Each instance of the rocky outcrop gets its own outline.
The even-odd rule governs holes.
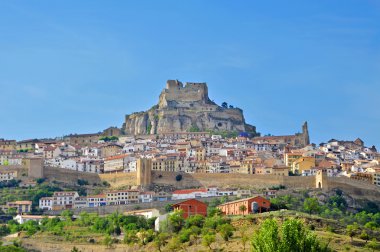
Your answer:
[[[255,134],[255,127],[247,124],[246,125],[242,110],[238,108],[228,108],[220,107],[209,99],[208,94],[208,88],[206,83],[186,83],[184,86],[180,81],[168,80],[166,86],[159,96],[159,102],[149,110],[145,112],[134,113],[125,117],[125,122],[122,127],[123,134],[129,135],[158,134],[169,132],[204,131],[226,131],[247,132]]]

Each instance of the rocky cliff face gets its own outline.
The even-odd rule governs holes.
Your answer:
[[[158,105],[156,105],[146,112],[134,113],[125,117],[125,122],[122,127],[123,133],[127,135],[158,134],[168,132],[183,132],[193,130],[206,131],[210,130],[215,131],[227,131],[248,132],[255,133],[255,127],[245,123],[245,121],[242,110],[237,108],[224,108],[219,106],[210,100],[208,96],[208,89],[206,83],[187,83],[184,86],[180,81],[168,80],[165,88],[160,94]]]

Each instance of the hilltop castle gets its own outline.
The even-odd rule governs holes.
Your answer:
[[[208,94],[208,88],[206,83],[183,83],[177,80],[167,80],[166,87],[160,94],[158,104],[154,106],[148,111],[126,115],[124,123],[122,127],[122,132],[127,135],[159,134],[170,132],[184,132],[192,130],[201,131],[226,131],[247,132],[256,134],[256,130],[254,126],[245,123],[242,109],[236,108],[228,108],[219,106],[210,100]]]

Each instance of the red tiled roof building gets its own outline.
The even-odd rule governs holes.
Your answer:
[[[192,215],[197,215],[197,214],[205,216],[207,216],[207,204],[195,199],[190,199],[173,205],[173,209],[176,210],[182,210],[183,212],[183,216],[185,219]]]
[[[234,201],[225,203],[218,206],[218,207],[222,212],[223,214],[228,215],[246,215],[252,213],[260,213],[265,211],[269,211],[270,207],[270,201],[260,196],[256,196],[258,197],[247,198]],[[245,207],[245,211],[241,211],[241,206],[244,205]]]

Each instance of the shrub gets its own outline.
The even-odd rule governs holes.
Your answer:
[[[178,174],[175,179],[176,179],[177,182],[181,181],[183,177],[182,176],[181,174]]]
[[[172,204],[169,204],[165,205],[165,212],[168,213],[172,211],[173,209],[173,208]]]
[[[218,231],[226,242],[227,241],[233,236],[234,229],[235,230],[233,226],[230,224],[225,224],[218,226],[217,231],[218,229]]]
[[[305,228],[301,221],[296,219],[291,219],[284,221],[280,228],[278,224],[275,219],[266,219],[263,223],[260,228],[255,234],[252,241],[253,250],[256,251],[266,252],[279,251],[321,251],[319,252],[327,251],[331,251],[326,245],[322,245],[317,238],[315,234],[313,234]]]
[[[79,186],[89,185],[88,181],[84,179],[79,179],[78,178],[77,183]]]

